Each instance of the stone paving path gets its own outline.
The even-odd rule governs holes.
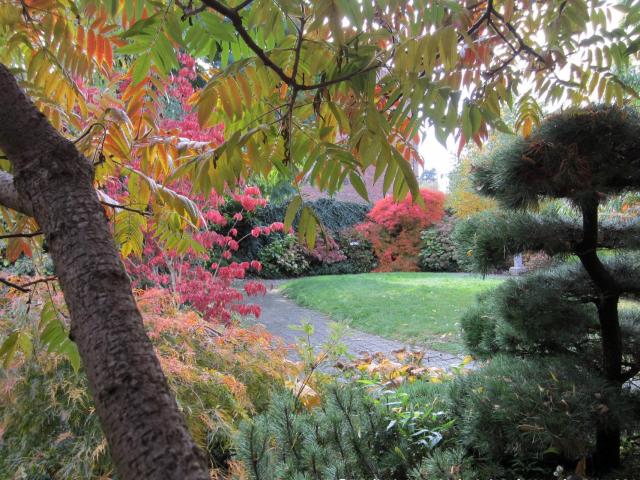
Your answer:
[[[290,325],[299,325],[303,322],[308,322],[314,326],[314,333],[311,339],[312,345],[319,345],[328,340],[330,334],[329,323],[333,320],[325,314],[297,305],[279,292],[283,281],[264,281],[267,291],[265,296],[251,297],[246,301],[260,306],[262,310],[261,317],[253,322],[265,325],[268,331],[283,338],[287,344],[293,344],[301,337],[307,336],[305,333],[289,328]],[[347,347],[350,354],[358,356],[363,353],[372,353],[381,352],[388,355],[393,351],[406,347],[414,349],[426,350],[422,347],[384,338],[352,329],[348,329],[346,334],[342,341]],[[425,358],[425,366],[430,366],[444,368],[460,364],[461,358],[453,355],[428,349]]]

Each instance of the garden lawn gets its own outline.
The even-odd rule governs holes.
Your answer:
[[[457,354],[464,352],[459,323],[461,315],[468,307],[473,305],[477,294],[500,284],[502,280],[498,278],[455,273],[371,273],[367,274],[310,277],[291,281],[283,285],[283,293],[297,303],[327,314],[336,320],[345,321],[353,328],[390,338],[426,345],[431,348]]]

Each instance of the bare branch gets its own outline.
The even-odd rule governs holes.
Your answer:
[[[130,207],[129,206],[117,203],[107,202],[109,201],[100,200],[101,204],[115,209],[119,209],[128,211],[139,214],[143,216],[151,216],[153,215],[149,212],[148,212]]]
[[[509,48],[515,53],[518,53],[518,51],[505,36],[502,32],[495,24],[491,18],[488,18],[488,23],[492,28]]]
[[[21,238],[29,238],[37,236],[43,235],[43,231],[38,231],[34,232],[31,232],[15,233],[0,235],[0,239]]]
[[[20,291],[24,293],[30,292],[29,287],[42,283],[46,283],[55,281],[59,280],[57,276],[49,276],[32,280],[22,284],[17,284],[9,281],[9,280],[0,277],[0,283],[1,283],[9,287]]]
[[[506,21],[503,15],[498,12],[492,7],[492,14],[501,21],[504,25],[514,37],[517,41],[519,45],[519,49],[528,53],[533,56],[537,59],[544,65],[547,63],[545,59],[529,45],[523,39],[512,24]]]
[[[24,293],[28,293],[30,290],[22,286],[9,281],[1,277],[0,278],[0,283],[1,283],[9,287],[20,291]]]
[[[271,60],[265,51],[258,46],[244,26],[240,15],[237,9],[233,9],[221,3],[217,0],[202,0],[203,3],[224,16],[231,21],[237,32],[247,45],[265,65],[276,73],[281,80],[289,86],[301,91],[315,90],[326,87],[346,81],[379,68],[383,64],[377,61],[359,70],[343,76],[313,84],[306,85],[303,83],[298,83],[294,77],[287,75],[281,67]]]
[[[234,10],[238,12],[252,3],[255,0],[245,0],[240,4],[235,7],[234,6]]]
[[[299,90],[295,84],[292,88],[291,96],[286,117],[286,132],[287,136],[286,141],[285,164],[290,160],[291,152],[291,134],[293,118],[293,112],[298,94]],[[302,46],[304,39],[304,29],[306,21],[306,17],[304,15],[304,4],[302,4],[302,15],[300,18],[300,24],[297,28],[298,32],[298,36],[295,48],[294,61],[292,72],[292,76],[294,83],[297,76]]]
[[[25,288],[31,286],[42,283],[47,283],[51,282],[58,281],[58,277],[56,276],[47,276],[49,277],[44,277],[40,278],[21,284],[21,287]]]

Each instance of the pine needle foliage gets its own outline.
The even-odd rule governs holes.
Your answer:
[[[595,445],[595,437],[592,425],[612,411],[621,416],[630,413],[623,407],[619,392],[600,377],[593,376],[589,370],[574,365],[572,358],[554,357],[543,359],[518,359],[508,354],[494,357],[489,366],[453,380],[449,393],[450,408],[457,419],[458,436],[464,449],[476,458],[475,467],[484,471],[475,478],[548,478],[557,464],[573,464],[588,455]]]
[[[495,210],[483,212],[458,223],[453,233],[454,242],[456,246],[458,261],[462,263],[466,269],[483,273],[487,273],[493,269],[502,267],[511,256],[526,251],[543,251],[551,256],[563,256],[572,254],[577,244],[582,240],[583,231],[579,218],[562,214],[555,209],[550,209],[537,212],[526,212],[510,210]],[[621,249],[640,249],[640,219],[618,219],[612,218],[599,222],[599,248],[616,250]]]
[[[469,266],[482,272],[507,255],[530,249],[561,256],[575,255],[580,262],[570,261],[553,269],[508,282],[480,300],[477,306],[466,314],[462,322],[468,347],[478,355],[489,356],[504,352],[541,361],[560,355],[595,378],[605,379],[610,390],[620,393],[624,383],[640,373],[640,359],[637,355],[639,312],[620,310],[620,298],[638,293],[640,266],[637,253],[601,258],[603,247],[621,251],[638,249],[638,221],[601,220],[600,208],[609,197],[640,189],[640,116],[635,109],[596,104],[587,108],[567,110],[551,116],[526,138],[517,138],[494,152],[474,170],[474,183],[479,192],[497,200],[508,212],[490,212],[466,221],[456,232],[459,250],[466,253]],[[621,416],[615,405],[611,405],[590,423],[596,438],[593,450],[584,453],[592,456],[594,470],[602,472],[618,466],[620,461]],[[580,216],[560,214],[561,210],[539,209],[541,202],[564,198]],[[570,372],[566,379],[578,384],[577,376]]]
[[[325,393],[322,405],[310,410],[305,409],[290,391],[275,396],[267,412],[243,424],[238,443],[238,454],[251,478],[257,480],[288,480],[307,479],[311,480],[350,479],[409,479],[412,471],[418,468],[423,460],[443,443],[452,422],[439,411],[444,405],[441,394],[423,382],[418,381],[399,394],[388,392],[382,396],[372,395],[359,385],[330,385]]]
[[[582,109],[571,109],[551,116],[527,138],[519,138],[494,152],[488,162],[474,166],[474,184],[482,194],[495,198],[506,208],[521,208],[536,207],[543,198],[567,198],[577,202],[595,192],[602,194],[618,194],[624,191],[640,189],[640,115],[634,108],[622,108],[606,105],[598,105]]]

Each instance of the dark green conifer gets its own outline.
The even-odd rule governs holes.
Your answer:
[[[508,281],[491,296],[485,296],[474,310],[467,314],[463,323],[467,343],[477,353],[489,355],[502,350],[513,354],[542,356],[567,355],[583,368],[600,375],[619,392],[625,382],[640,372],[640,357],[637,352],[638,334],[636,314],[618,312],[621,297],[640,293],[640,258],[632,252],[602,259],[597,250],[604,248],[627,249],[639,248],[639,222],[602,222],[599,218],[599,206],[610,196],[640,189],[640,117],[635,110],[608,106],[593,106],[585,109],[566,111],[549,117],[527,138],[519,138],[493,154],[473,171],[474,183],[478,191],[499,201],[507,212],[488,213],[469,221],[460,227],[456,234],[461,249],[476,269],[485,271],[504,257],[528,249],[544,250],[551,254],[575,255],[579,261],[520,279]],[[618,465],[620,458],[620,423],[617,415],[602,414],[597,422],[594,461],[597,468],[604,470]],[[568,218],[556,212],[539,212],[540,203],[549,199],[567,199],[578,214],[576,218]]]

